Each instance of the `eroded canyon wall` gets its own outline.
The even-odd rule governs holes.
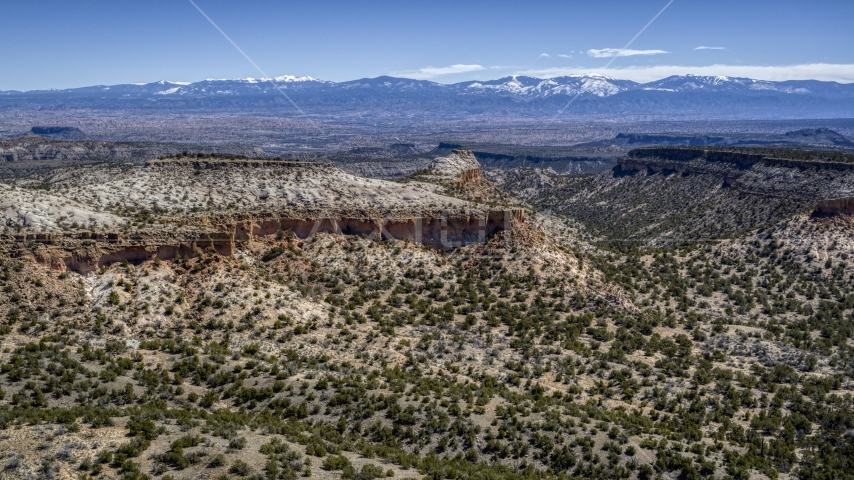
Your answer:
[[[468,214],[440,213],[390,218],[378,218],[350,216],[307,216],[303,218],[268,216],[241,219],[213,226],[214,231],[196,233],[190,238],[147,238],[143,236],[128,237],[115,233],[97,233],[85,232],[72,235],[52,234],[21,234],[10,238],[12,244],[27,251],[19,254],[32,255],[38,261],[56,270],[71,270],[85,274],[109,264],[125,261],[136,263],[157,258],[168,260],[177,256],[195,257],[206,251],[216,251],[219,255],[234,256],[236,244],[290,232],[299,239],[307,239],[318,233],[326,233],[361,236],[378,240],[404,240],[446,250],[484,241],[487,237],[499,231],[511,229],[525,222],[524,210],[519,209],[485,211],[481,214]]]
[[[319,232],[364,236],[380,240],[394,239],[429,245],[437,249],[448,249],[484,241],[486,237],[498,231],[511,229],[515,225],[525,223],[524,211],[520,209],[508,209],[504,210],[492,210],[478,214],[465,214],[441,213],[390,218],[370,217],[336,217],[320,215],[306,218],[274,217],[241,220],[231,226],[223,224],[222,229],[232,229],[235,241],[243,241],[258,237],[274,235],[281,231],[291,232],[299,238],[305,239]]]

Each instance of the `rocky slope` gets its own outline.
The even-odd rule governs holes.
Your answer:
[[[85,226],[93,229],[98,227],[117,228],[122,222],[122,218],[76,200],[46,193],[4,184],[0,184],[0,218],[7,230],[11,228],[17,231],[25,230],[42,233],[58,232],[62,227],[81,227]]]
[[[354,175],[375,178],[395,179],[404,177],[429,168],[432,160],[426,157],[413,157],[415,158],[391,159],[386,158],[368,159],[362,159],[357,161],[341,162],[334,163],[344,171]]]

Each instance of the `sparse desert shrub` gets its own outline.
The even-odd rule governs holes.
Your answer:
[[[276,246],[264,252],[262,256],[262,261],[268,262],[278,257],[284,253],[285,249],[279,246]]]
[[[247,463],[242,460],[238,459],[233,462],[229,468],[228,472],[240,476],[245,476],[251,474],[251,467]]]
[[[321,467],[325,470],[343,470],[348,467],[352,467],[352,465],[348,458],[347,458],[342,455],[330,455],[323,460]]]
[[[235,437],[237,438],[232,438],[229,442],[228,448],[234,450],[240,450],[246,447],[247,442],[244,437]]]

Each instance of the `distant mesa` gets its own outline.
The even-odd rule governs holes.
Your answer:
[[[854,140],[828,128],[822,127],[789,131],[784,134],[762,133],[728,133],[716,135],[698,134],[669,134],[619,133],[611,140],[592,142],[581,145],[592,146],[605,146],[609,145],[628,146],[654,145],[667,146],[736,146],[741,145],[774,146],[778,147],[804,145],[816,145],[832,147],[854,147]]]
[[[75,127],[51,126],[33,126],[29,133],[35,135],[56,139],[67,140],[85,140],[85,135],[79,128]]]
[[[815,129],[805,129],[787,132],[785,136],[791,139],[799,140],[806,143],[822,143],[835,145],[854,146],[854,143],[850,139],[835,131],[827,128],[819,128]]]

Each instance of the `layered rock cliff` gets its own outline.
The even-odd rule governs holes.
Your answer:
[[[469,214],[438,211],[429,212],[413,215],[396,215],[392,217],[374,217],[366,215],[329,216],[317,211],[315,215],[291,216],[263,216],[242,220],[223,226],[223,230],[233,231],[234,241],[242,241],[267,236],[276,235],[280,232],[292,232],[296,237],[306,239],[319,232],[363,236],[381,240],[404,240],[432,246],[437,249],[449,249],[484,241],[486,237],[500,231],[511,229],[525,222],[524,210],[518,209],[495,209]]]
[[[817,205],[815,211],[816,215],[834,215],[841,214],[854,215],[854,197],[842,197],[844,198],[829,199],[820,201]]]
[[[207,229],[187,228],[165,235],[150,231],[137,232],[133,234],[86,232],[57,234],[39,233],[12,234],[5,239],[7,244],[29,248],[36,260],[58,270],[70,269],[85,274],[108,264],[125,261],[134,263],[158,258],[166,260],[178,257],[196,257],[207,251],[214,251],[223,256],[234,256],[236,245],[246,242],[262,240],[266,237],[309,239],[319,233],[360,236],[378,240],[402,240],[446,250],[482,242],[489,236],[501,231],[510,231],[523,225],[525,221],[524,211],[517,209],[485,211],[478,215],[451,214],[444,212],[429,212],[418,216],[387,218],[375,218],[367,216],[329,216],[317,211],[315,215],[291,216],[257,215],[252,218],[234,219],[227,223],[213,225]]]

